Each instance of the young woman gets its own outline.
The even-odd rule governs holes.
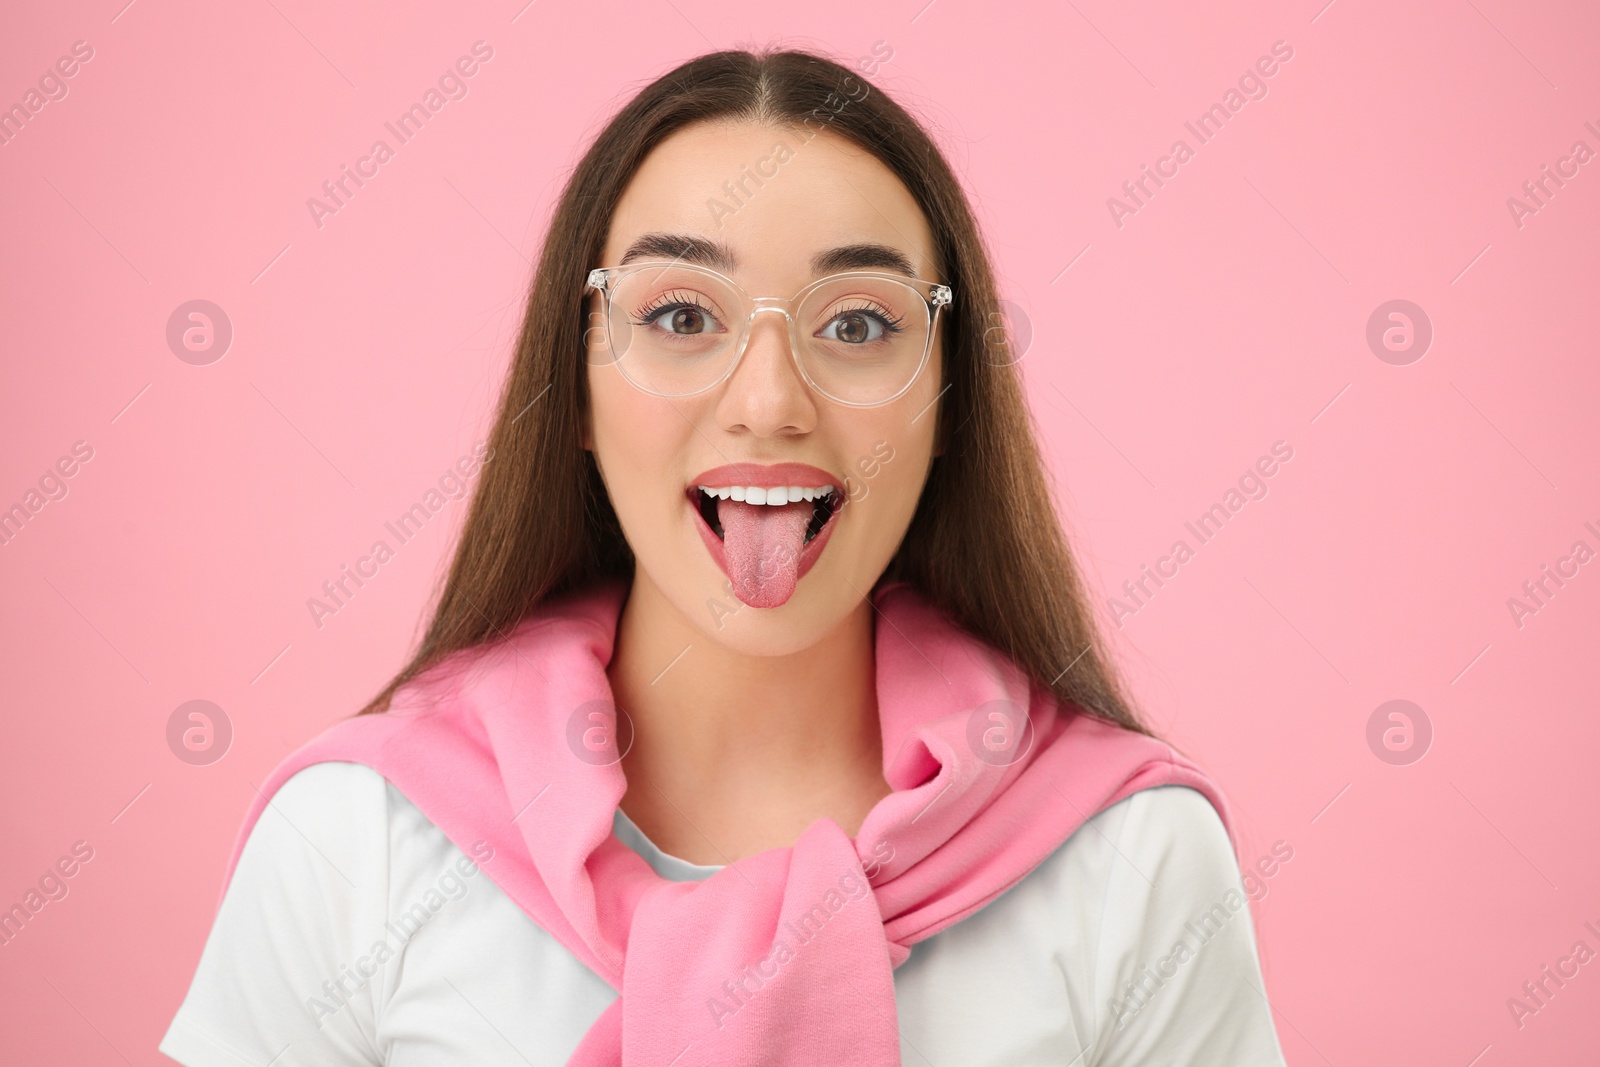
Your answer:
[[[224,896],[194,982],[160,1049],[184,1064],[988,1064],[1281,1063],[1222,797],[1209,778],[1142,727],[1113,677],[1057,520],[1003,331],[989,261],[959,183],[923,128],[879,89],[819,55],[783,51],[703,55],[645,87],[602,131],[568,182],[547,235],[480,483],[430,626],[414,659],[369,706],[292,756],[265,782],[240,834]]]

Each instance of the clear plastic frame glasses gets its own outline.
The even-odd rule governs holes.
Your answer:
[[[815,280],[788,299],[750,296],[737,282],[708,267],[673,260],[594,269],[587,276],[587,287],[603,293],[605,338],[612,359],[630,383],[647,393],[670,398],[693,396],[719,385],[732,374],[747,346],[757,313],[780,313],[787,321],[791,353],[802,377],[813,390],[838,403],[862,408],[887,403],[906,393],[927,363],[940,311],[954,299],[948,285],[879,271],[848,271]]]

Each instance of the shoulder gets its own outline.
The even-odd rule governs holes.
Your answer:
[[[1051,940],[1087,968],[1091,961],[1125,955],[1130,943],[1139,941],[1152,913],[1173,907],[1172,894],[1200,892],[1200,886],[1222,888],[1240,881],[1233,848],[1219,815],[1203,794],[1186,786],[1166,785],[1142,789],[1106,807],[1081,825],[1021,881],[993,904],[1015,912],[1020,906],[1033,915],[1032,925],[1048,929]]]
[[[1282,1067],[1261,984],[1250,917],[1233,848],[1221,818],[1204,794],[1186,786],[1164,785],[1140,790],[1094,814],[1020,881],[979,911],[920,943],[896,974],[896,996],[903,1025],[946,1048],[969,1050],[969,1063],[993,1057],[996,1032],[1021,1061],[1038,1062],[1046,1046],[1083,1067],[1123,1067],[1150,1062],[1213,1063]],[[991,1025],[982,1045],[974,1044],[967,1005],[984,1003]],[[1223,919],[1205,912],[1218,900],[1239,905]],[[1192,919],[1202,928],[1205,943],[1185,929]],[[1174,952],[1185,937],[1196,948]]]
[[[345,762],[321,762],[305,767],[288,778],[271,796],[251,827],[227,891],[232,896],[233,883],[244,877],[291,875],[309,868],[333,873],[351,866],[365,866],[380,858],[387,833],[388,815],[385,779],[369,766]]]
[[[1164,873],[1179,877],[1194,876],[1236,878],[1238,874],[1234,848],[1219,814],[1205,795],[1188,786],[1166,785],[1139,790],[1101,813],[1108,825],[1115,820],[1119,848],[1130,863],[1145,861],[1152,873]]]
[[[274,792],[250,829],[205,944],[191,987],[160,1047],[170,1057],[184,1063],[263,1062],[283,1053],[280,1063],[363,1063],[371,1061],[370,1025],[323,1028],[326,1015],[347,1012],[366,1025],[372,1018],[371,997],[329,988],[361,942],[362,933],[383,923],[388,880],[387,782],[376,772],[360,764],[323,762],[299,770]]]
[[[1240,887],[1241,876],[1231,841],[1215,808],[1203,794],[1187,786],[1167,785],[1142,789],[1105,808],[1083,824],[1028,876],[1047,898],[1063,906],[1056,915],[1062,931],[1071,942],[1089,949],[1097,967],[1113,969],[1180,926],[1189,907]]]
[[[326,761],[309,765],[289,777],[269,800],[269,807],[275,807],[286,813],[317,814],[330,824],[356,824],[370,819],[374,800],[381,803],[387,782],[376,770],[364,764],[339,761]]]
[[[1018,935],[1047,955],[1071,962],[1069,967],[1083,978],[1083,992],[1089,993],[1092,963],[1106,951],[1119,955],[1138,934],[1139,923],[1154,905],[1149,893],[1155,884],[1173,888],[1236,883],[1239,877],[1231,844],[1218,814],[1203,794],[1184,786],[1160,786],[1137,791],[1090,817],[1026,876],[978,912],[935,936],[942,946],[972,938],[1009,940]]]
[[[1206,1059],[1201,1042],[1223,1063],[1282,1064],[1258,958],[1250,903],[1232,843],[1218,813],[1204,795],[1186,786],[1160,786],[1138,791],[1090,819],[1055,855],[1068,883],[1095,889],[1099,903],[1090,915],[1081,911],[1065,921],[1079,923],[1080,943],[1093,946],[1086,981],[1096,1005],[1096,1049],[1092,1064],[1144,1063],[1147,1058]]]
[[[1166,785],[1142,789],[1120,800],[1090,818],[1053,852],[1029,877],[1081,887],[1094,884],[1108,891],[1127,879],[1154,883],[1158,874],[1164,880],[1236,881],[1239,876],[1233,847],[1218,812],[1204,795],[1188,786]]]
[[[331,876],[351,887],[369,882],[374,867],[385,862],[389,820],[388,783],[376,770],[358,763],[329,761],[313,764],[295,773],[278,788],[251,828],[232,880],[266,877],[275,879],[310,874],[321,880]]]
[[[1159,1060],[1274,1065],[1282,1063],[1260,968],[1250,907],[1234,848],[1218,812],[1203,794],[1187,786],[1167,785],[1143,789],[1107,807],[1086,822],[1024,881],[1034,881],[1037,896],[1053,905],[1050,927],[1070,990],[1084,1008],[1080,1032],[1092,1036],[1091,1065],[1109,1067]]]

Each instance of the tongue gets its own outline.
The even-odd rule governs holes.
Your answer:
[[[723,531],[724,556],[736,597],[748,606],[764,608],[781,606],[792,597],[798,580],[797,570],[806,530],[814,512],[814,504],[804,501],[783,505],[754,505],[730,499],[718,500],[718,518]]]

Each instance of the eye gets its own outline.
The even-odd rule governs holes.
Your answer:
[[[714,313],[694,299],[677,294],[667,294],[635,314],[635,325],[654,327],[674,336],[693,336],[715,332],[718,328]]]
[[[869,306],[841,311],[835,315],[818,335],[824,339],[841,342],[850,345],[860,345],[882,340],[886,334],[901,333],[901,327],[899,319]]]

